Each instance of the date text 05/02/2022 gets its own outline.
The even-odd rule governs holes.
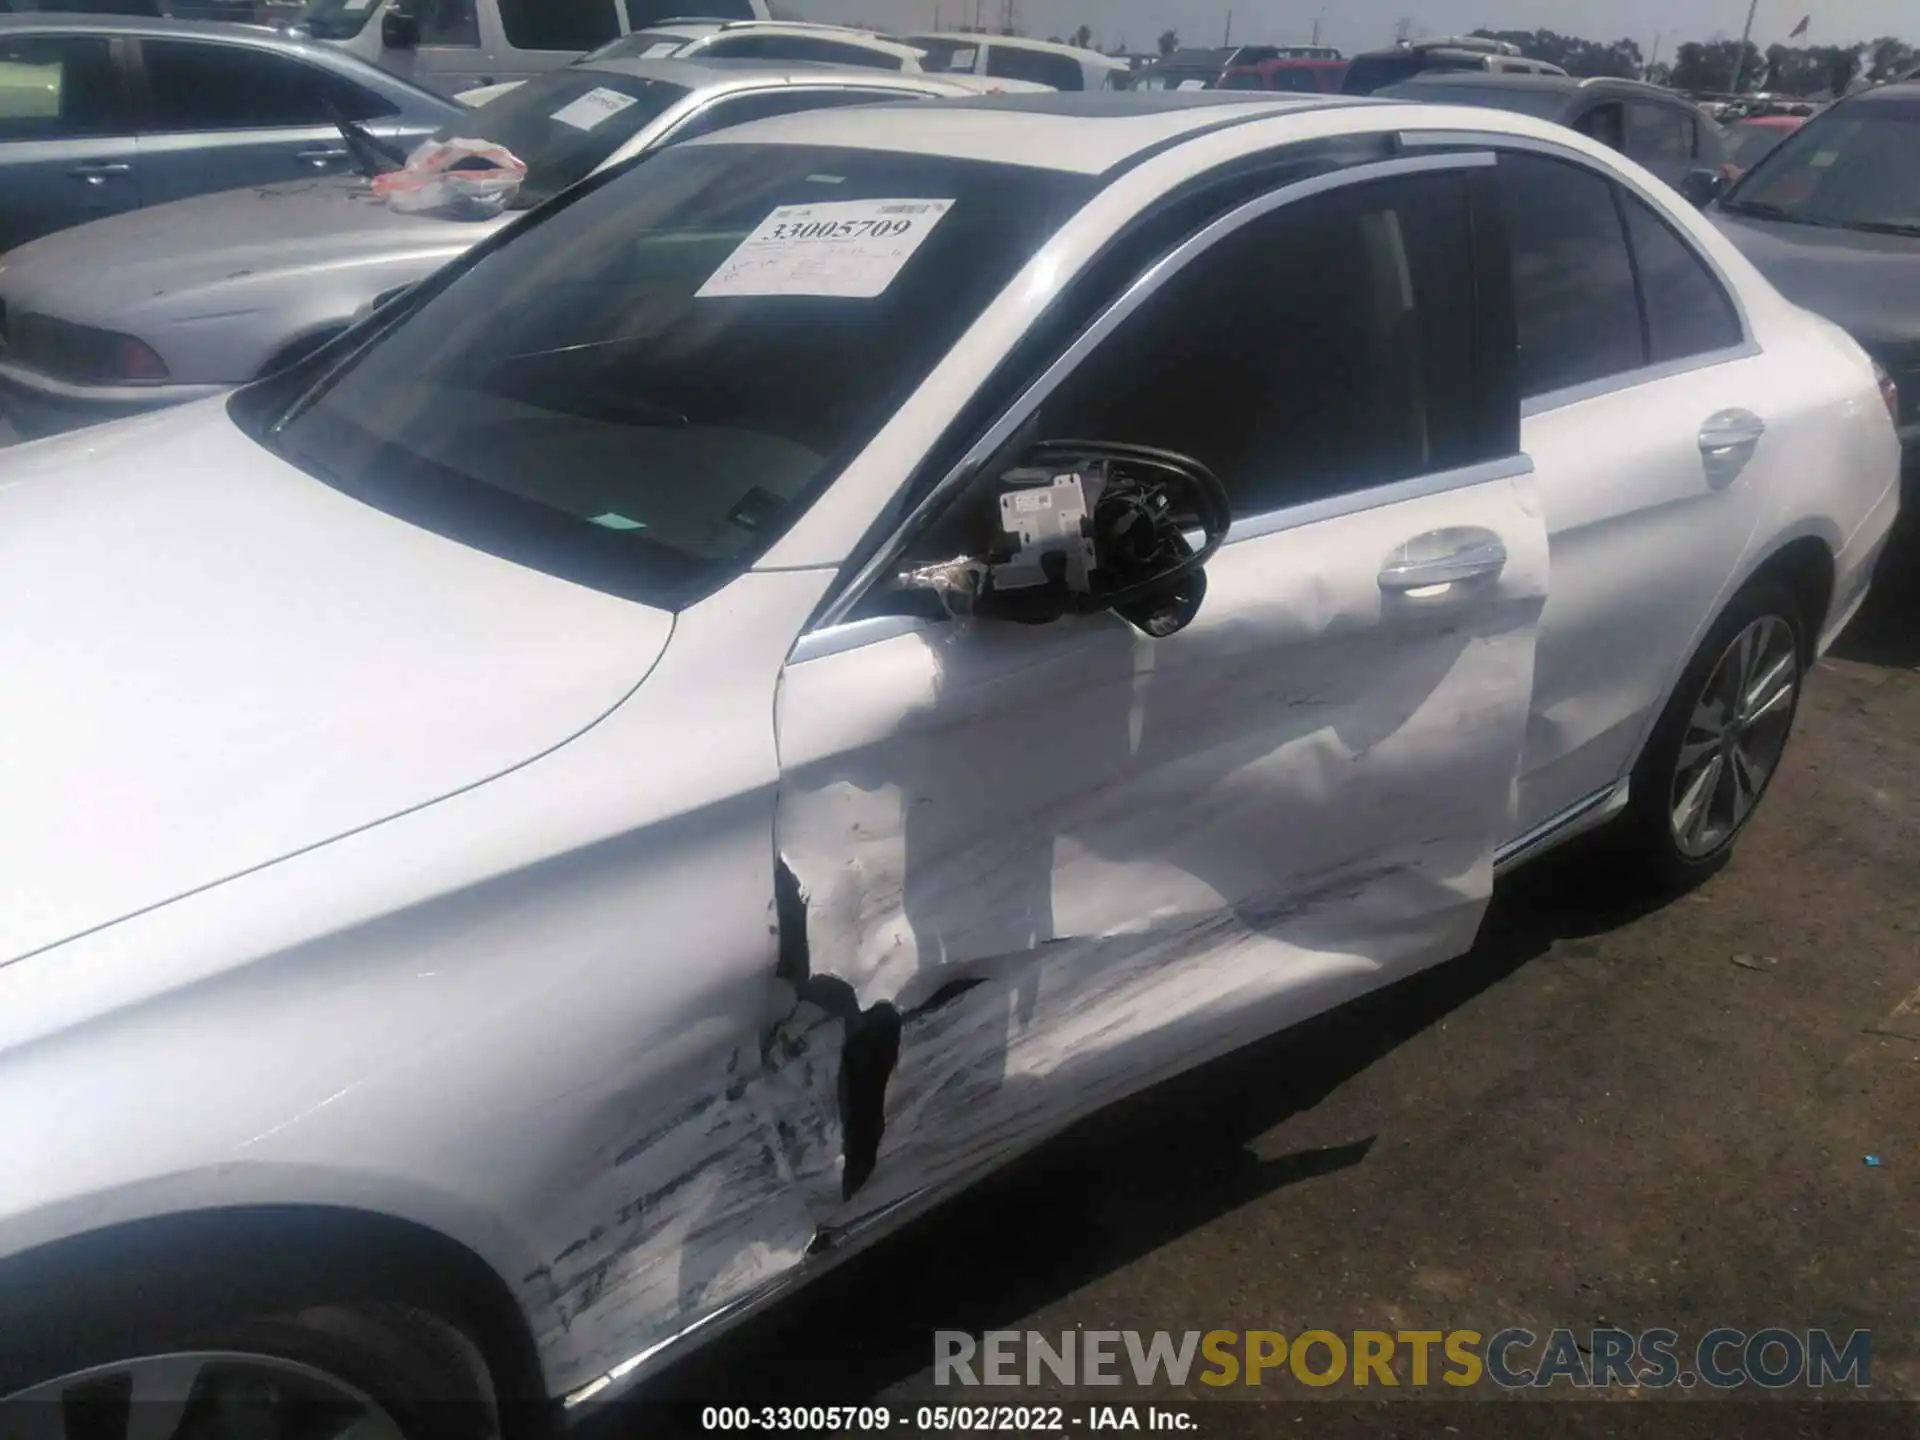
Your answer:
[[[1148,1430],[1160,1432],[1192,1432],[1200,1428],[1190,1411],[1157,1406],[1120,1404],[1089,1406],[1033,1405],[943,1405],[896,1411],[887,1406],[706,1406],[701,1413],[701,1429],[710,1432],[801,1433],[877,1433],[896,1428],[943,1434],[957,1432],[1059,1434],[1075,1430]]]

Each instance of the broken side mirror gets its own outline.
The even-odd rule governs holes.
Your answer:
[[[898,578],[903,589],[933,591],[948,614],[1041,625],[1071,614],[1111,610],[1148,635],[1163,639],[1188,626],[1198,613],[1207,588],[1204,567],[1223,542],[1231,522],[1230,500],[1220,480],[1200,462],[1174,452],[1103,442],[1053,441],[1032,447],[988,489],[990,538],[977,553],[907,571]]]

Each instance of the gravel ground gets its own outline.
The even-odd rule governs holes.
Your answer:
[[[1783,772],[1731,866],[1689,896],[1655,907],[1612,888],[1593,847],[1571,847],[1510,880],[1470,956],[1104,1115],[667,1373],[649,1402],[601,1416],[614,1436],[698,1431],[697,1403],[924,1403],[1110,1400],[1108,1394],[935,1389],[930,1370],[934,1329],[1330,1330],[1669,1326],[1692,1342],[1714,1326],[1871,1329],[1873,1396],[1920,1400],[1920,697],[1920,540],[1907,536],[1889,557],[1871,606],[1812,680]],[[1194,1404],[1204,1434],[1239,1433],[1920,1434],[1920,1410],[1895,1406],[1697,1405],[1414,1406],[1299,1402],[1340,1394],[1283,1380],[1282,1404]],[[1154,1396],[1163,1403],[1213,1399],[1196,1386]]]

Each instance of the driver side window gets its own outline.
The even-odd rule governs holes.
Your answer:
[[[1221,476],[1240,519],[1512,454],[1516,439],[1481,399],[1472,231],[1466,182],[1459,174],[1407,176],[1355,184],[1289,204],[1244,226],[1195,259],[1123,322],[1041,407],[1033,438],[1122,442],[1173,450],[1197,459]]]

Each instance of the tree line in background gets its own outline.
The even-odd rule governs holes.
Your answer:
[[[1857,80],[1881,81],[1897,78],[1920,66],[1920,52],[1892,36],[1847,46],[1769,46],[1765,51],[1748,41],[1743,62],[1739,40],[1688,42],[1679,46],[1672,61],[1648,65],[1636,41],[1625,39],[1602,43],[1549,31],[1498,31],[1481,29],[1475,35],[1515,43],[1526,56],[1559,65],[1573,75],[1645,78],[1683,90],[1730,94],[1738,72],[1741,93],[1770,92],[1799,96],[1842,93]]]
[[[1609,76],[1646,79],[1682,90],[1730,94],[1738,72],[1741,93],[1773,92],[1799,97],[1844,93],[1854,82],[1894,80],[1920,67],[1920,51],[1896,37],[1888,36],[1848,46],[1833,45],[1794,47],[1778,43],[1763,50],[1748,41],[1743,62],[1739,40],[1681,43],[1671,61],[1648,62],[1637,42],[1628,38],[1605,43],[1546,30],[1495,30],[1482,28],[1471,32],[1476,36],[1514,43],[1525,56],[1555,64],[1577,77]],[[1094,27],[1083,24],[1069,35],[1049,37],[1094,49]],[[1177,31],[1168,29],[1158,37],[1156,48],[1162,56],[1172,55],[1182,45]]]

